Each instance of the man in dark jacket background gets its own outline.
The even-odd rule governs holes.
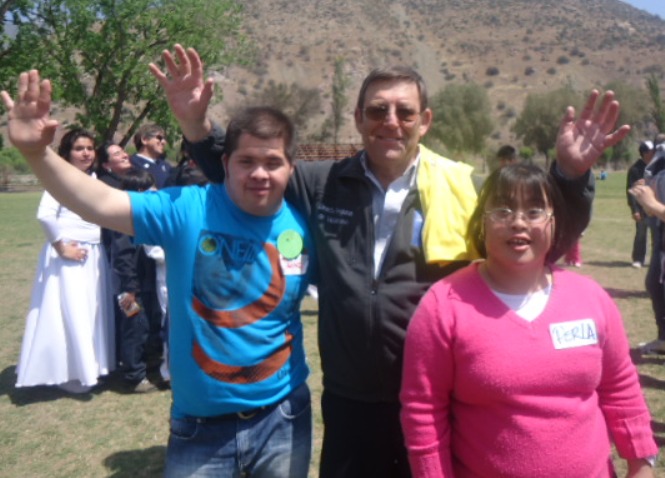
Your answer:
[[[631,165],[627,174],[627,201],[630,208],[632,217],[635,222],[636,230],[631,254],[632,262],[631,267],[640,268],[646,264],[647,240],[648,220],[644,211],[637,201],[628,191],[636,181],[643,179],[645,169],[651,160],[654,154],[653,142],[649,141],[643,141],[638,148],[640,158]]]
[[[147,124],[140,127],[135,134],[133,139],[136,149],[136,153],[130,157],[130,161],[135,168],[144,170],[151,174],[154,178],[157,189],[163,188],[170,174],[172,167],[164,158],[167,143],[164,130],[160,126],[153,124]]]

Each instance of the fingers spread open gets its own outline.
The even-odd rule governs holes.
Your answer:
[[[30,101],[37,101],[40,96],[40,78],[38,70],[30,70],[28,73],[28,83],[26,93],[26,99]]]
[[[3,91],[0,92],[0,97],[1,97],[6,108],[9,110],[13,109],[14,105],[14,103],[11,97],[7,92],[3,90]]]
[[[21,100],[25,95],[28,89],[28,72],[22,72],[21,74],[20,72],[18,83],[17,100]]]
[[[149,63],[149,69],[152,75],[155,77],[162,87],[166,86],[168,82],[168,78],[167,77],[158,66],[153,63]]]
[[[178,74],[182,76],[187,75],[191,73],[191,67],[190,60],[187,53],[181,45],[176,44],[174,48],[178,62]]]
[[[46,79],[40,82],[39,89],[39,96],[37,100],[38,109],[42,114],[47,113],[50,109],[52,93],[52,88],[50,80]]]
[[[203,67],[202,62],[198,53],[194,48],[188,48],[186,52],[189,62],[191,66],[191,72],[196,76],[203,77]]]
[[[624,125],[612,133],[606,135],[605,143],[605,147],[611,147],[617,144],[623,140],[630,132],[632,128],[628,125]]]
[[[599,91],[594,89],[590,94],[580,116],[580,120],[583,121],[589,120],[591,118],[594,111],[598,96],[599,96]]]

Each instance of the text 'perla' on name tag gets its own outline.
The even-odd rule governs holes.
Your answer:
[[[588,318],[579,320],[550,324],[550,331],[554,347],[556,350],[593,345],[598,343],[598,336],[595,323],[593,319]]]

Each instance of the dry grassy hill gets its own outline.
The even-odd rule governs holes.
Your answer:
[[[407,64],[419,69],[433,94],[449,82],[473,81],[486,87],[494,106],[496,130],[493,142],[514,141],[509,129],[529,93],[546,91],[569,82],[580,91],[601,86],[616,78],[643,87],[645,75],[655,72],[663,79],[665,70],[665,21],[616,0],[380,0],[277,0],[245,0],[246,32],[255,42],[257,54],[250,66],[229,68],[215,75],[224,94],[224,105],[237,105],[271,80],[278,83],[298,83],[306,87],[315,87],[321,92],[324,106],[308,127],[307,134],[317,131],[329,113],[331,83],[335,58],[344,58],[351,83],[349,96],[352,105],[362,79],[373,66],[397,63]],[[352,123],[352,108],[349,104],[348,122],[339,141],[352,142],[357,139]],[[225,106],[217,105],[213,114],[223,122],[227,115]]]

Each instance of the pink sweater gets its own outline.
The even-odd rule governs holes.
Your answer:
[[[414,478],[427,477],[596,478],[611,476],[610,435],[622,457],[630,460],[658,454],[650,426],[650,415],[641,392],[636,370],[629,357],[629,347],[618,308],[604,290],[590,278],[554,268],[552,293],[545,309],[535,321],[527,322],[506,307],[490,290],[478,273],[478,264],[473,264],[434,285],[423,298],[410,323],[406,340],[402,392],[402,422]]]

